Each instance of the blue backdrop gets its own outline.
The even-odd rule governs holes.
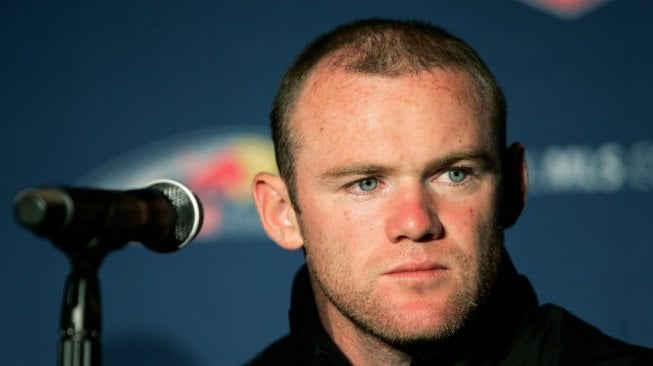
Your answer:
[[[207,207],[207,227],[201,238],[180,253],[156,254],[136,244],[110,254],[101,269],[104,361],[106,365],[238,365],[285,331],[290,281],[302,259],[300,254],[281,250],[263,236],[247,193],[252,172],[271,167],[266,117],[279,79],[297,52],[313,37],[343,22],[370,16],[419,19],[437,23],[468,40],[484,57],[505,89],[509,103],[509,138],[527,144],[533,191],[521,221],[507,233],[508,246],[519,269],[530,276],[542,302],[557,302],[612,335],[640,345],[653,346],[653,285],[652,272],[653,138],[650,103],[653,98],[653,3],[649,0],[575,1],[514,0],[402,1],[359,2],[291,2],[211,1],[67,2],[5,1],[0,4],[0,175],[0,291],[0,363],[7,365],[47,365],[55,362],[64,279],[70,268],[66,256],[50,243],[17,226],[11,214],[13,197],[22,189],[44,184],[91,185],[134,189],[154,178],[178,178],[196,189]]]

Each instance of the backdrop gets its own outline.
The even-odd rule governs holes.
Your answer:
[[[519,270],[530,277],[542,302],[557,302],[609,334],[640,345],[653,346],[652,235],[653,130],[651,118],[653,47],[653,4],[650,0],[576,1],[569,0],[419,1],[359,2],[185,1],[77,2],[3,1],[0,7],[0,169],[0,233],[0,362],[5,365],[46,365],[55,363],[64,280],[70,268],[66,256],[49,242],[19,227],[11,215],[14,196],[25,188],[49,184],[138,189],[154,178],[180,179],[198,192],[207,209],[206,227],[197,241],[176,254],[156,254],[135,243],[109,255],[100,271],[103,311],[103,356],[106,365],[239,365],[285,331],[291,277],[302,261],[300,253],[283,251],[263,236],[249,197],[249,180],[254,171],[273,169],[266,121],[272,98],[283,71],[302,47],[315,36],[343,22],[370,16],[425,20],[437,23],[469,41],[483,55],[503,86],[509,102],[509,138],[526,143],[531,173],[531,198],[520,222],[507,233],[508,247]]]

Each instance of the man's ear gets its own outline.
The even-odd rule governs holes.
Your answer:
[[[299,226],[296,213],[291,203],[287,187],[284,181],[278,176],[267,173],[258,173],[254,178],[252,186],[252,191],[255,204],[264,229],[269,237],[281,247],[288,250],[295,250],[303,247],[303,240]]]
[[[506,229],[514,225],[521,213],[527,201],[528,185],[528,172],[523,144],[518,143],[514,143],[505,151],[504,170],[504,193],[504,218],[503,227]]]

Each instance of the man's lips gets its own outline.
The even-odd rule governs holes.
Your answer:
[[[424,278],[430,278],[442,276],[448,269],[445,265],[435,262],[412,262],[408,263],[404,263],[397,266],[384,273],[384,275],[399,278],[413,278],[417,279]]]

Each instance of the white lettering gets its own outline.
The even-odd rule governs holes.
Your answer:
[[[653,141],[640,141],[629,147],[625,147],[617,143],[611,142],[595,147],[584,145],[550,146],[540,150],[529,151],[527,155],[531,188],[530,192],[535,195],[547,195],[569,193],[582,193],[586,194],[607,193],[615,193],[627,188],[631,188],[638,191],[650,191],[653,187]]]

